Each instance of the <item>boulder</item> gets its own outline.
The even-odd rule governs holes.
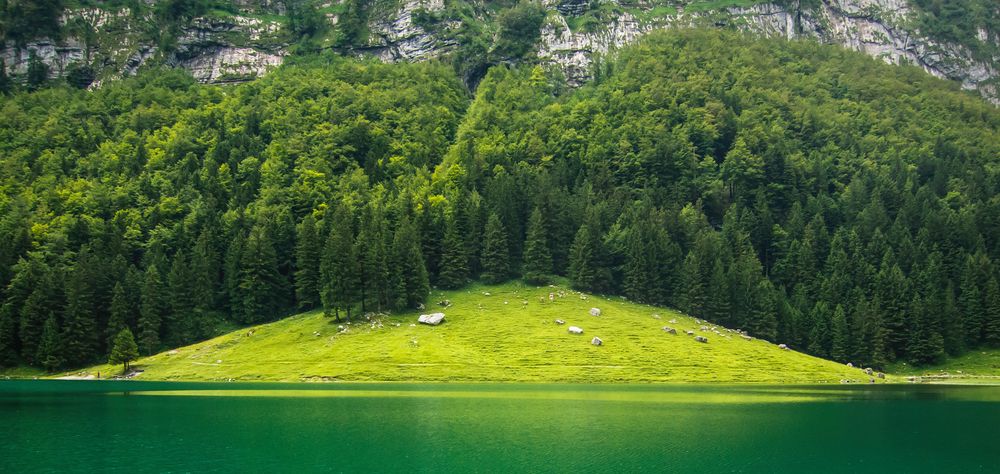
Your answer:
[[[881,379],[885,379],[885,374],[881,372],[877,372],[877,377]]]
[[[865,368],[864,371],[866,374],[867,375],[873,375],[873,371],[874,372],[872,368]]]
[[[445,315],[444,313],[433,313],[429,314],[419,315],[418,322],[425,324],[432,325],[436,326],[443,322]]]
[[[449,299],[448,301],[447,299],[438,302],[438,305],[444,307],[448,307],[452,304]]]
[[[686,334],[689,336],[693,336],[695,334],[694,331],[688,330],[687,329]]]
[[[589,314],[592,316],[600,316],[601,314],[601,310],[598,308],[592,308],[589,310]]]
[[[591,344],[595,346],[601,346],[603,343],[603,341],[599,338],[595,336],[591,341]]]
[[[553,322],[558,325],[564,325],[565,323],[565,321],[560,319],[557,319]]]
[[[575,326],[571,326],[568,328],[568,332],[572,334],[582,334],[584,330],[580,328]]]
[[[779,343],[778,348],[784,350],[788,350],[788,346],[785,344],[780,344]]]
[[[177,350],[171,350],[167,352],[168,357],[169,356],[176,355],[180,352]]]
[[[694,340],[701,343],[707,343],[708,341],[709,340],[705,337],[701,336],[696,336]]]
[[[668,326],[665,326],[661,329],[664,331],[670,334],[676,335],[677,333],[676,329],[673,328]]]
[[[852,368],[854,367],[853,363],[849,362],[846,365],[847,367]]]
[[[754,339],[750,336],[741,334],[741,337],[746,340],[748,341],[752,341]]]

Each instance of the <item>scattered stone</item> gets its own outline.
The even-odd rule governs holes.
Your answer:
[[[504,301],[503,304],[506,305],[508,304],[508,301]]]
[[[447,299],[438,302],[438,305],[444,307],[448,307],[452,305],[452,304],[449,299],[448,301]]]
[[[410,327],[416,327],[416,324],[411,323],[409,326]]]
[[[582,334],[584,330],[580,328],[575,326],[571,326],[568,328],[568,332],[572,334]]]
[[[483,295],[486,296],[491,296],[491,293],[489,292],[483,292]]]
[[[598,308],[592,308],[589,310],[589,314],[592,316],[600,316],[601,314],[601,310]]]
[[[342,332],[346,330],[345,326],[341,325],[339,325],[338,328],[339,331]]]
[[[689,336],[693,336],[695,335],[694,331],[688,330],[687,329],[686,334]]]
[[[565,323],[565,321],[560,319],[556,319],[554,322],[558,325],[564,325]]]
[[[220,360],[216,360],[215,362],[216,364],[220,364],[224,361]]]
[[[700,328],[700,330],[704,332],[704,331],[708,331],[710,329],[706,326],[702,325]]]
[[[653,318],[658,320],[661,319],[660,315],[656,314],[653,314],[652,316]]]
[[[701,336],[696,336],[695,339],[695,341],[702,343],[707,343],[708,341],[709,340],[705,337]]]
[[[677,333],[676,329],[673,328],[668,326],[665,326],[661,329],[664,331],[670,334],[676,335]]]
[[[167,352],[167,355],[170,356],[176,355],[179,353],[178,350],[171,350]]]
[[[868,383],[873,384],[875,384],[876,383],[874,378],[870,378],[870,382]]]
[[[752,336],[744,335],[741,334],[741,336],[744,340],[751,341],[753,340]]]
[[[787,345],[785,344],[780,344],[779,343],[778,348],[783,350],[787,350],[789,349]]]
[[[671,319],[667,322],[673,324],[677,324],[677,320],[675,319]]]
[[[437,326],[443,321],[445,317],[445,313],[432,313],[430,314],[424,314],[419,316],[418,321],[420,323]]]
[[[603,343],[603,341],[599,338],[595,336],[591,341],[591,344],[595,346],[601,346]]]
[[[846,365],[847,367],[852,368],[854,367],[853,363],[849,362]]]
[[[424,310],[425,308],[424,304],[422,303],[418,303],[417,308],[419,310]]]
[[[312,334],[316,337],[322,336],[321,335],[321,333],[317,331]]]
[[[873,371],[874,372],[872,368],[865,368],[864,371],[866,374],[867,375],[873,375]]]
[[[879,379],[885,379],[885,374],[881,372],[877,372],[877,374],[876,374]]]

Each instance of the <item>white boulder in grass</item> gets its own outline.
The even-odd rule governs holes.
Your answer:
[[[574,334],[582,334],[584,330],[576,326],[571,326],[568,328],[568,332]]]
[[[429,314],[424,314],[419,316],[418,322],[425,324],[432,325],[438,325],[443,321],[445,317],[445,313],[433,313]]]
[[[598,308],[592,308],[589,310],[589,314],[592,316],[600,316],[601,314],[601,310]]]

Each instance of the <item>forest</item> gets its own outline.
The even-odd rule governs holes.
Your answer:
[[[263,78],[238,86],[201,86],[179,70],[157,69],[88,92],[67,86],[12,91],[0,101],[0,364],[64,369],[107,360],[115,338],[128,328],[144,355],[209,337],[223,329],[253,324],[320,307],[337,320],[413,308],[425,303],[432,288],[459,288],[476,279],[491,283],[517,278],[539,285],[565,278],[576,289],[663,305],[822,357],[878,367],[900,361],[923,365],[979,347],[1000,347],[1000,134],[997,108],[913,67],[894,67],[843,49],[806,42],[754,39],[731,32],[677,31],[656,34],[599,65],[594,81],[571,90],[557,72],[538,66],[493,66],[475,91],[470,93],[448,63],[388,64],[323,55],[299,58]]]

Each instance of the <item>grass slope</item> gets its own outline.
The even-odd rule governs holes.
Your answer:
[[[417,312],[378,317],[365,321],[339,324],[315,311],[239,331],[140,360],[136,365],[146,371],[139,378],[150,380],[372,381],[510,381],[603,383],[628,382],[813,383],[835,383],[843,379],[868,381],[862,371],[778,347],[762,340],[748,341],[719,327],[720,334],[700,330],[701,324],[676,312],[628,302],[585,295],[560,287],[533,287],[512,283],[499,286],[476,286],[453,292],[433,293],[433,301],[448,299],[454,304],[446,309],[433,305],[424,312],[443,311],[447,316],[444,324],[434,327],[417,324]],[[90,368],[88,373],[117,374],[122,368],[108,365]],[[708,344],[697,342],[683,332],[690,329],[709,338]],[[584,335],[570,335],[566,329],[573,324],[584,329]],[[598,318],[587,313],[592,306],[603,310]],[[661,329],[666,324],[679,330],[675,336]],[[605,342],[601,347],[590,344],[595,335]],[[556,325],[556,318],[565,320],[567,325]]]
[[[977,349],[969,352],[958,357],[950,358],[938,364],[925,367],[914,367],[904,363],[898,364],[890,368],[894,374],[907,377],[919,377],[921,382],[942,383],[1000,384],[1000,350],[994,349]]]

